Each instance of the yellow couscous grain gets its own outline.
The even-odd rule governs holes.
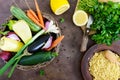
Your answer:
[[[106,51],[100,51],[102,52],[98,52],[94,54],[94,55],[90,60],[89,65],[89,69],[90,73],[93,77],[93,80],[118,80],[120,77],[120,66],[117,64],[110,62],[107,58],[106,60],[104,52]],[[116,54],[114,55],[117,57],[118,61],[120,61],[120,57]]]

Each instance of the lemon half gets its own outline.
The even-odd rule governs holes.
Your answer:
[[[70,8],[70,5],[67,0],[50,0],[50,6],[53,12],[57,15],[63,14],[65,12]]]
[[[73,14],[73,23],[77,26],[84,26],[88,21],[88,16],[86,12],[82,10],[78,10],[74,12],[76,13]]]

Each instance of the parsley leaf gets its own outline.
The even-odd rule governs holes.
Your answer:
[[[40,73],[40,77],[41,76],[45,75],[45,71],[44,70],[40,70],[39,75]]]

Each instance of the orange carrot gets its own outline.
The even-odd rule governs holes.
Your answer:
[[[28,10],[30,14],[32,14],[34,18],[38,21],[39,21],[39,19],[35,12],[31,9]]]
[[[43,16],[42,15],[39,7],[38,4],[37,0],[34,0],[36,8],[37,14],[41,24],[44,26]]]
[[[39,20],[38,22],[32,14],[31,14],[29,10],[27,10],[27,16],[35,23],[39,26],[43,28],[45,27],[39,23]]]
[[[46,50],[49,51],[56,47],[63,39],[64,37],[64,35],[63,35],[59,37],[52,43],[51,47],[50,47]]]

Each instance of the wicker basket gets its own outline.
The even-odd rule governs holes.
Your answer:
[[[55,58],[53,58],[53,59],[47,62],[42,63],[35,65],[29,66],[17,65],[17,69],[24,70],[25,71],[33,69],[38,69],[46,66],[52,62]],[[42,15],[43,13],[43,18],[45,18],[49,20],[52,20],[57,27],[58,27],[58,24],[52,16],[48,14],[43,12]],[[57,45],[56,49],[55,47],[53,51],[58,53],[59,52],[59,48],[60,44],[58,45]],[[5,21],[8,22],[8,20],[12,19],[14,17],[12,16],[11,16]],[[0,28],[0,30],[4,31],[5,29],[5,27],[3,28],[4,27]],[[61,35],[61,31],[58,35],[57,33],[57,37],[59,37]],[[1,34],[0,36],[1,38]],[[60,30],[60,29],[59,28],[59,30]]]

